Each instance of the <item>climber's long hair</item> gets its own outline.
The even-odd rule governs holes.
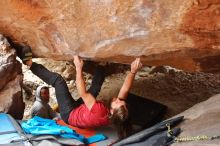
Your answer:
[[[132,127],[130,121],[127,105],[126,107],[124,106],[122,106],[118,108],[113,110],[113,115],[112,113],[109,117],[110,120],[114,125],[116,127],[119,139],[122,139],[130,135],[131,135],[132,131]],[[109,109],[111,109],[111,104],[113,100],[113,97],[109,102],[108,107],[109,105]]]

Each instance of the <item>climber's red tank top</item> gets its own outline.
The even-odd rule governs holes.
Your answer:
[[[92,107],[90,111],[85,104],[81,104],[80,106],[75,109],[70,113],[68,121],[70,125],[83,128],[95,127],[108,125],[109,124],[108,115],[109,111],[108,110],[104,105],[102,102],[98,102],[96,101]]]

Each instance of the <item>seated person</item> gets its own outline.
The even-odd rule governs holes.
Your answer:
[[[43,86],[43,85],[37,88],[35,93],[36,99],[32,107],[31,108],[31,117],[38,116],[43,118],[52,119],[60,119],[60,117],[59,113],[56,112],[52,110],[52,109],[48,103],[50,99],[49,90],[50,89],[46,86]]]

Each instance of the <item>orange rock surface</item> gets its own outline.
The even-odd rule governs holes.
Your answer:
[[[125,1],[111,0],[96,1],[96,0],[37,0],[6,0],[0,2],[0,33],[12,38],[15,41],[28,43],[32,48],[35,57],[44,57],[59,60],[69,60],[73,58],[73,55],[78,54],[86,59],[104,61],[124,63],[129,63],[134,57],[141,56],[142,60],[145,65],[167,65],[188,71],[220,72],[220,0],[168,0],[164,1],[156,0],[129,0]]]

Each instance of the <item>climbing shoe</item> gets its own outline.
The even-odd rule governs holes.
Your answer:
[[[30,46],[26,45],[14,44],[12,45],[11,45],[16,51],[17,55],[22,61],[24,63],[29,60],[32,59],[32,52]]]
[[[23,63],[27,61],[32,59],[32,52],[30,46],[26,45],[24,45],[21,50],[20,56],[20,60],[21,59]]]
[[[11,47],[15,49],[16,51],[17,56],[21,59],[23,63],[24,63],[29,60],[32,59],[32,52],[30,46],[22,44],[17,43],[11,40],[12,39],[8,37],[7,39]]]

